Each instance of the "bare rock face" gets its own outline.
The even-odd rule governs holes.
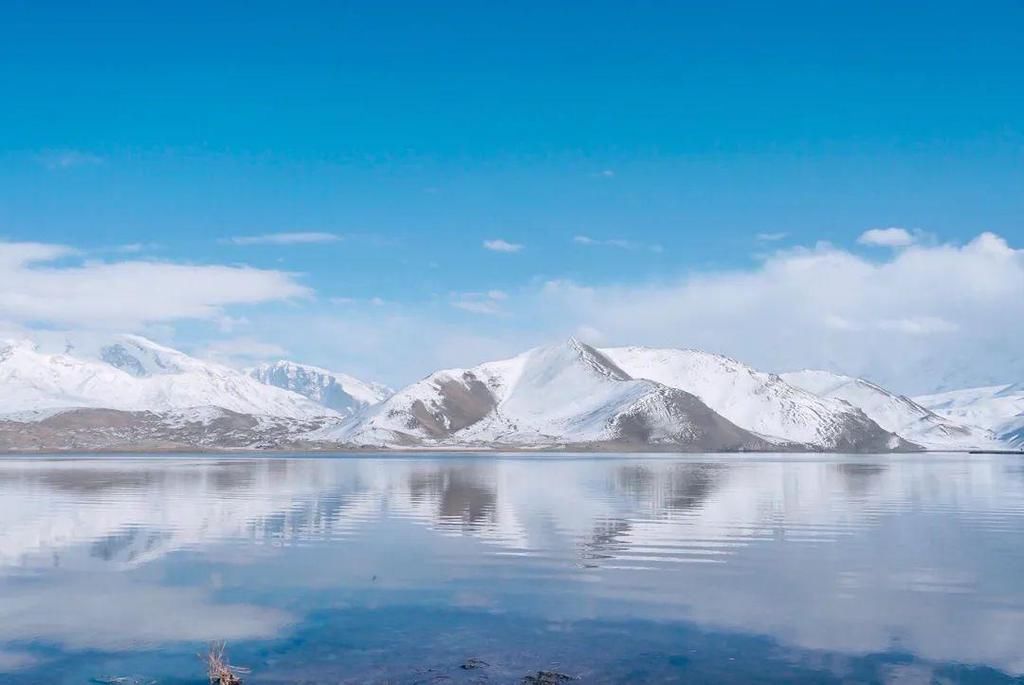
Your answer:
[[[459,379],[449,378],[439,379],[436,384],[438,400],[429,405],[423,400],[414,400],[410,408],[411,420],[407,425],[412,429],[424,431],[434,438],[445,438],[483,419],[496,408],[497,399],[486,384],[480,380],[471,372],[465,372]]]
[[[735,425],[706,406],[696,397],[686,392],[671,388],[661,388],[642,404],[616,417],[614,424],[614,430],[622,442],[638,445],[665,445],[691,451],[760,451],[792,448],[790,445],[775,445]],[[652,416],[665,416],[670,418],[670,425],[680,426],[678,430],[667,435],[658,435],[658,425],[652,420]]]
[[[117,343],[103,348],[101,351],[101,359],[108,364],[129,374],[138,378],[146,376],[147,372],[141,362],[121,343]]]

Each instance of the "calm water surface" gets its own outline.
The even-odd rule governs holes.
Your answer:
[[[159,683],[205,683],[197,653],[211,640],[226,640],[233,662],[252,668],[250,683],[513,683],[540,669],[567,673],[585,682],[886,683],[1018,683],[1024,670],[1024,462],[1017,457],[951,455],[875,456],[474,456],[437,454],[412,457],[212,457],[208,456],[24,457],[0,459],[0,684],[87,684],[95,678],[125,677]],[[477,669],[462,669],[469,658],[483,661]]]

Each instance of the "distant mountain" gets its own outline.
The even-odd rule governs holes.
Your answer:
[[[819,371],[779,375],[760,372],[732,359],[699,351],[626,347],[599,350],[574,339],[559,345],[537,348],[510,359],[437,372],[398,391],[316,367],[281,360],[245,372],[195,358],[135,335],[119,335],[91,345],[67,345],[63,352],[46,352],[31,341],[0,341],[0,450],[249,449],[274,448],[333,449],[354,447],[492,449],[512,448],[647,451],[894,451],[1024,445],[1024,387],[1011,385],[954,392],[911,400],[859,379]]]
[[[757,371],[731,358],[695,350],[659,349],[640,347],[622,347],[601,350],[605,355],[633,377],[649,379],[694,394],[712,409],[739,426],[777,441],[799,443],[827,450],[884,451],[897,446],[900,441],[891,429],[881,426],[868,415],[846,402],[819,396],[788,383],[777,375]]]
[[[1024,383],[973,388],[917,397],[915,401],[936,413],[949,419],[989,430],[1003,443],[1012,447],[1024,448]]]
[[[836,398],[857,407],[884,429],[897,433],[906,439],[931,449],[958,449],[994,446],[997,437],[991,432],[979,427],[938,415],[921,404],[905,396],[896,394],[866,380],[825,371],[805,370],[782,374],[782,378],[787,382],[823,398]]]
[[[92,355],[70,351],[57,354],[42,352],[30,341],[0,341],[0,415],[45,410],[80,408],[99,408],[138,412],[167,412],[199,407],[216,407],[243,414],[304,419],[336,414],[298,394],[263,384],[243,373],[225,366],[196,359],[138,336],[122,335],[113,338]]]
[[[346,442],[374,445],[540,446],[619,447],[690,450],[765,450],[773,447],[792,448],[750,433],[717,413],[691,393],[649,380],[635,379],[599,351],[574,339],[565,344],[535,349],[512,359],[484,364],[474,368],[441,371],[399,392],[363,417],[331,433],[333,438]]]
[[[351,416],[385,400],[393,394],[392,389],[380,384],[368,383],[343,373],[329,371],[318,367],[283,360],[264,365],[249,370],[248,374],[262,383],[297,393],[344,416]]]

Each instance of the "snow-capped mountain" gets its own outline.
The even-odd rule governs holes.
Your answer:
[[[782,374],[782,378],[791,385],[801,388],[822,398],[836,398],[857,407],[884,429],[897,433],[906,439],[931,449],[955,449],[992,447],[996,442],[996,436],[983,428],[942,417],[914,400],[894,393],[863,379],[817,370],[806,370]]]
[[[41,351],[30,341],[0,342],[0,415],[77,408],[98,408],[128,411],[168,412],[199,407],[216,407],[242,414],[303,419],[335,414],[329,410],[298,394],[267,385],[229,367],[196,359],[138,336],[120,334],[92,354],[74,352],[50,353]]]
[[[695,350],[620,347],[603,349],[605,355],[634,378],[645,378],[694,394],[712,409],[739,426],[777,441],[800,443],[828,450],[887,450],[900,443],[891,429],[879,425],[863,412],[843,401],[817,395],[789,384],[777,375],[757,371],[731,358]]]
[[[973,388],[917,397],[915,401],[937,414],[955,421],[980,427],[990,431],[1007,446],[1024,448],[1024,382],[1015,384]]]
[[[771,450],[879,451],[1007,446],[1024,446],[1024,385],[978,388],[911,400],[859,379],[819,371],[780,375],[760,372],[729,358],[697,351],[627,347],[598,350],[574,339],[562,344],[537,348],[510,359],[437,372],[393,394],[387,388],[319,368],[283,361],[245,372],[198,359],[135,335],[120,335],[91,346],[67,344],[62,352],[46,351],[31,341],[0,342],[0,449],[152,449],[410,447],[492,448],[555,448],[694,451]]]
[[[262,383],[297,393],[344,416],[350,416],[385,400],[393,394],[392,390],[384,385],[365,382],[349,375],[295,362],[281,360],[276,362],[261,365],[248,371],[249,375]]]
[[[646,379],[634,379],[600,351],[573,339],[562,345],[537,348],[512,359],[484,364],[470,369],[440,371],[399,392],[363,418],[350,423],[333,433],[334,438],[349,442],[374,445],[401,444],[544,446],[643,446],[709,450],[770,449],[774,443],[741,428],[715,412],[691,393]]]

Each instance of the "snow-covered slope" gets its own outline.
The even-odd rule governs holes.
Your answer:
[[[911,441],[932,449],[961,449],[979,447],[991,447],[997,442],[994,434],[981,428],[940,416],[919,403],[904,396],[892,393],[877,385],[863,379],[817,370],[806,370],[782,374],[782,378],[790,384],[825,398],[837,398],[861,409],[868,416],[885,429],[894,432]]]
[[[934,412],[951,420],[987,429],[994,433],[999,440],[1012,447],[1024,447],[1024,383],[966,389],[913,398],[916,402]]]
[[[759,372],[731,358],[695,350],[620,347],[601,350],[607,357],[633,377],[649,379],[694,394],[712,409],[743,428],[777,440],[808,444],[823,449],[886,450],[898,443],[888,428],[880,427],[860,410],[840,400],[823,397],[791,385],[777,375]]]
[[[689,393],[651,381],[633,379],[598,351],[574,339],[565,344],[535,349],[509,360],[484,364],[474,368],[440,371],[402,390],[363,417],[337,430],[325,432],[325,437],[361,444],[448,445],[472,446],[485,444],[515,446],[567,445],[590,446],[642,446],[716,450],[767,449],[771,444],[721,417]]]
[[[346,416],[353,415],[372,405],[382,402],[393,394],[392,390],[380,384],[368,383],[343,373],[329,371],[318,367],[283,360],[262,365],[248,371],[249,375],[263,383],[297,393],[317,403]]]
[[[163,412],[198,407],[219,407],[236,413],[304,419],[335,413],[297,394],[264,384],[234,369],[196,359],[138,336],[121,334],[92,354],[68,352],[52,354],[41,351],[30,341],[0,342],[0,415],[69,408],[103,408],[130,411]]]

